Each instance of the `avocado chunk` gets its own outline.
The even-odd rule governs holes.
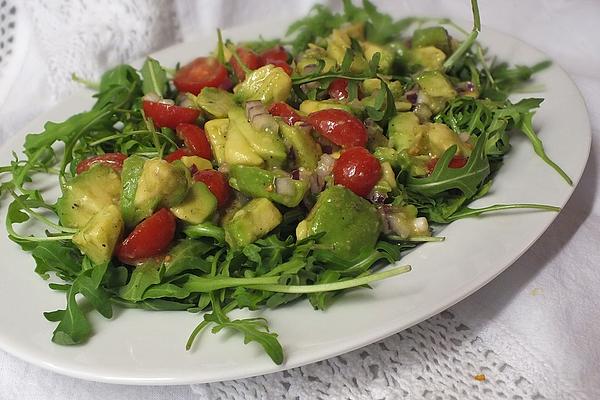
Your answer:
[[[229,183],[235,189],[247,195],[254,197],[263,197],[288,207],[295,207],[301,202],[308,189],[308,183],[304,181],[291,179],[288,174],[282,171],[275,170],[267,171],[257,167],[236,165],[231,167]]]
[[[294,163],[294,168],[302,168],[313,171],[317,168],[318,162],[322,154],[322,151],[319,145],[315,142],[310,133],[296,126],[290,126],[279,119],[279,129],[286,145],[291,151],[293,155]]]
[[[351,39],[364,40],[364,24],[354,24],[338,29],[334,29],[327,39],[327,54],[337,62],[338,66],[342,64],[347,50],[351,48],[352,43]],[[368,62],[363,54],[355,54],[350,67],[350,71],[354,73],[359,73],[365,71],[368,67]]]
[[[304,75],[316,70],[321,62],[324,64],[321,72],[325,73],[336,67],[336,61],[327,55],[327,51],[325,49],[314,44],[308,44],[308,49],[298,55],[296,65],[296,70],[299,75]]]
[[[230,109],[237,106],[234,95],[222,89],[211,87],[204,87],[197,96],[193,97],[193,103],[207,113],[212,118],[226,118]]]
[[[229,143],[234,140],[239,141],[240,136],[244,138],[252,151],[270,166],[281,166],[287,157],[287,152],[282,139],[278,133],[265,130],[258,131],[247,121],[245,112],[241,108],[237,107],[230,110],[229,115],[229,128],[228,139],[226,143],[226,151]]]
[[[351,113],[353,112],[350,106],[333,100],[325,100],[321,101],[311,100],[304,100],[300,105],[299,109],[302,113],[309,114],[314,112],[323,110],[328,109],[339,109]]]
[[[225,146],[227,139],[229,120],[228,118],[224,118],[220,119],[216,119],[205,122],[204,128],[206,135],[211,147],[212,152],[217,163],[220,165],[225,162]]]
[[[134,155],[127,158],[124,162],[121,175],[122,179],[122,189],[120,203],[121,212],[126,226],[131,227],[135,226],[143,217],[138,216],[138,213],[134,205],[134,201],[139,181],[143,170],[144,164],[147,159]]]
[[[171,207],[171,212],[179,219],[194,225],[202,223],[212,216],[217,208],[217,202],[216,198],[205,184],[201,182],[197,182],[192,185],[185,198],[181,203],[174,207]]]
[[[366,251],[372,250],[377,242],[381,229],[381,222],[376,209],[370,202],[356,195],[349,190],[341,186],[332,186],[323,191],[319,196],[316,203],[304,221],[298,225],[296,232],[298,240],[320,233],[325,233],[322,237],[318,239],[319,243],[328,246],[335,255],[347,260],[352,260]]]
[[[224,145],[224,161],[226,164],[237,165],[244,165],[259,166],[263,164],[264,160],[255,152],[250,144],[235,125],[229,124],[229,128],[227,134],[227,139]]]
[[[250,201],[235,213],[231,219],[224,224],[226,242],[233,248],[241,248],[263,237],[280,224],[282,220],[282,216],[278,209],[267,199],[263,198],[257,198]]]
[[[389,121],[388,130],[389,142],[390,146],[399,151],[406,151],[410,153],[419,153],[419,145],[422,139],[421,127],[420,126],[419,119],[413,112],[401,112],[396,115]]]
[[[425,104],[430,107],[433,112],[436,113],[441,112],[447,101],[457,96],[457,93],[447,77],[441,71],[424,71],[415,78],[418,84],[426,96]]]
[[[456,155],[461,155],[467,157],[470,155],[471,150],[471,146],[461,140],[458,134],[450,129],[447,125],[440,123],[428,123],[424,125],[424,132],[428,140],[430,154],[436,157],[441,157],[445,151],[453,145],[457,145],[457,151]]]
[[[440,26],[418,29],[414,31],[411,41],[413,48],[420,48],[429,46],[433,46],[441,50],[448,56],[451,52],[450,38],[446,29]]]
[[[83,253],[87,255],[94,264],[102,264],[111,260],[115,248],[120,238],[124,228],[124,224],[119,207],[114,204],[110,204],[102,209],[92,217],[86,225],[74,235],[72,241]]]
[[[179,160],[189,169],[194,168],[198,170],[208,170],[213,169],[212,164],[209,160],[198,156],[184,156]]]
[[[245,80],[234,88],[235,98],[240,101],[258,100],[267,105],[276,102],[286,101],[290,94],[292,85],[291,79],[283,69],[270,64],[268,64],[249,73]]]
[[[408,66],[412,70],[441,70],[446,59],[446,54],[441,50],[433,46],[415,48],[406,52]]]
[[[369,42],[362,42],[361,45],[366,59],[370,61],[376,53],[380,53],[380,59],[377,70],[384,74],[388,74],[391,72],[393,65],[395,56],[393,50],[386,47]]]
[[[63,189],[63,195],[58,200],[56,206],[56,211],[62,225],[68,227],[79,229],[85,227],[90,220],[101,210],[113,204],[118,204],[121,193],[121,180],[118,174],[114,170],[109,167],[98,164],[77,176],[67,183]]]
[[[190,185],[191,178],[189,170],[180,160],[170,163],[159,158],[146,160],[140,158],[130,164],[124,163],[123,174],[123,194],[121,200],[121,207],[126,227],[133,227],[143,219],[149,216],[159,207],[172,207],[182,202],[186,196]]]

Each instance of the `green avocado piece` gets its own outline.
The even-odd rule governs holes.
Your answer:
[[[335,59],[337,64],[341,65],[347,50],[352,46],[351,38],[356,39],[364,39],[364,26],[361,24],[355,24],[342,28],[334,29],[327,39],[327,53],[331,58]],[[349,70],[354,73],[359,73],[368,69],[368,61],[363,54],[355,53]]]
[[[99,164],[80,174],[67,183],[63,189],[63,195],[58,200],[56,206],[56,211],[62,225],[68,227],[80,229],[86,226],[89,221],[100,211],[110,205],[118,204],[121,193],[121,180],[118,173],[109,167]]]
[[[442,98],[448,100],[456,97],[457,93],[448,79],[441,71],[424,71],[415,78],[420,87],[428,96],[436,98]]]
[[[470,155],[471,150],[469,146],[462,141],[457,133],[450,129],[447,125],[440,123],[428,123],[423,126],[424,133],[428,140],[429,153],[437,157],[441,157],[445,151],[453,145],[457,145],[457,151],[456,155],[461,155],[467,157]]]
[[[392,69],[395,57],[394,51],[390,48],[373,43],[369,42],[362,42],[361,45],[365,56],[368,61],[370,61],[376,53],[380,53],[380,59],[377,70],[381,73],[385,74],[389,74]]]
[[[123,190],[121,198],[121,209],[125,223],[128,228],[133,227],[143,219],[151,215],[158,207],[172,207],[183,201],[187,194],[190,184],[191,178],[189,170],[180,160],[170,163],[161,159],[144,159],[133,155],[126,160],[123,167]]]
[[[204,128],[206,135],[211,147],[212,152],[218,165],[221,165],[225,160],[225,146],[227,139],[227,135],[229,123],[228,118],[221,118],[208,121],[205,123]]]
[[[325,100],[321,101],[311,100],[304,100],[300,105],[299,109],[302,113],[309,114],[318,111],[329,109],[339,109],[351,113],[353,112],[351,108],[348,104],[341,103],[334,100]]]
[[[444,61],[446,60],[446,54],[441,50],[433,46],[428,46],[426,47],[414,48],[406,52],[406,62],[411,71],[420,70],[438,70],[442,69]]]
[[[349,190],[341,186],[333,186],[328,188],[320,194],[315,205],[305,219],[298,226],[296,232],[298,240],[320,233],[325,233],[317,242],[330,247],[331,251],[342,259],[352,260],[363,253],[373,249],[378,240],[381,229],[381,223],[376,209],[370,202],[358,196]]]
[[[144,218],[137,215],[137,211],[134,205],[134,201],[139,181],[146,159],[136,155],[132,155],[125,160],[123,166],[121,177],[122,177],[122,189],[120,203],[121,212],[126,226],[131,227],[135,226],[137,222]]]
[[[102,264],[111,260],[115,248],[120,238],[124,228],[124,224],[119,207],[114,204],[110,204],[102,209],[92,217],[86,225],[74,235],[72,240],[74,244],[96,264]]]
[[[420,48],[429,46],[433,46],[443,51],[448,56],[451,52],[450,38],[446,29],[440,26],[434,26],[415,30],[413,34],[411,43],[413,48]]]
[[[181,203],[174,207],[171,207],[171,212],[179,219],[194,225],[199,224],[205,221],[214,214],[217,208],[217,200],[204,182],[195,182],[190,188],[185,198]]]
[[[399,151],[408,151],[418,146],[422,136],[420,133],[420,125],[418,117],[413,112],[402,112],[397,114],[389,121],[388,128],[389,145]]]
[[[248,122],[245,112],[241,108],[237,107],[229,110],[229,127],[228,142],[236,138],[235,133],[239,133],[246,140],[252,151],[266,162],[268,166],[281,166],[287,157],[287,151],[282,138],[277,133],[264,130],[260,131],[256,129]],[[228,143],[226,143],[226,155],[227,153],[227,147]]]
[[[308,189],[308,183],[304,181],[291,179],[288,174],[282,171],[274,170],[269,171],[256,167],[237,165],[230,167],[230,175],[229,184],[235,189],[249,196],[255,197],[263,197],[288,207],[295,207],[301,202]],[[277,179],[287,180],[285,192],[278,193],[277,188]]]
[[[267,105],[276,102],[281,102],[286,101],[291,92],[292,82],[288,74],[281,68],[268,64],[249,73],[245,80],[234,88],[235,98],[241,102],[246,102],[252,100],[258,100]]]
[[[296,70],[299,75],[302,75],[306,74],[308,69],[316,69],[321,61],[323,63],[323,67],[321,71],[323,73],[327,72],[336,67],[336,61],[327,55],[327,51],[325,49],[314,44],[309,44],[307,49],[297,56]]]
[[[224,224],[225,236],[226,242],[233,248],[241,248],[255,241],[264,236],[280,224],[282,220],[282,216],[278,209],[266,198],[257,198],[250,201],[235,213],[232,218]]]
[[[322,153],[320,146],[315,142],[310,133],[296,126],[291,126],[280,120],[279,121],[279,129],[284,141],[288,148],[290,148],[293,154],[295,168],[303,168],[312,171],[316,169]]]
[[[205,111],[212,118],[226,118],[230,109],[237,106],[234,95],[222,89],[211,87],[206,87],[196,96],[192,98],[195,105]]]

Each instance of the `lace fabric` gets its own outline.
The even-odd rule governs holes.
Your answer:
[[[534,384],[512,367],[504,362],[470,329],[459,321],[452,312],[446,311],[426,321],[382,341],[334,358],[282,372],[246,379],[192,386],[201,398],[222,400],[249,399],[340,399],[344,398],[372,400],[414,399],[419,398],[435,400],[533,399],[537,400],[546,399]]]

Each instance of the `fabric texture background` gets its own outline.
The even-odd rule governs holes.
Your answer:
[[[232,399],[313,398],[402,399],[420,398],[437,399],[600,399],[600,320],[597,313],[600,308],[600,251],[597,243],[600,232],[600,202],[597,197],[600,126],[600,48],[596,39],[600,34],[600,2],[593,0],[507,0],[503,1],[480,0],[483,25],[514,35],[547,53],[570,73],[586,100],[593,128],[592,152],[584,175],[571,200],[551,227],[529,251],[490,284],[446,312],[383,341],[336,358],[284,372],[254,378],[203,385],[163,387],[119,386],[82,381],[58,375],[28,364],[0,351],[0,399]],[[22,128],[31,118],[51,108],[79,87],[71,79],[71,73],[96,79],[103,70],[199,34],[250,22],[276,23],[278,17],[305,14],[314,1],[181,0],[176,2],[155,0],[0,0],[0,142]],[[398,16],[415,14],[467,19],[470,14],[468,1],[428,0],[375,1],[381,8]],[[484,373],[487,379],[481,383],[472,377]]]

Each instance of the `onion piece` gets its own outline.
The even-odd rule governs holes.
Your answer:
[[[155,93],[151,92],[142,97],[143,102],[144,101],[155,102],[159,102],[161,99],[161,97]]]
[[[293,179],[286,177],[279,177],[275,179],[275,189],[276,193],[285,196],[292,196],[296,194],[296,189],[294,184]]]
[[[259,101],[248,101],[245,106],[246,114],[247,119],[255,129],[260,130],[267,130],[273,132],[278,132],[279,127],[276,120],[274,118],[267,110],[265,106]]]

